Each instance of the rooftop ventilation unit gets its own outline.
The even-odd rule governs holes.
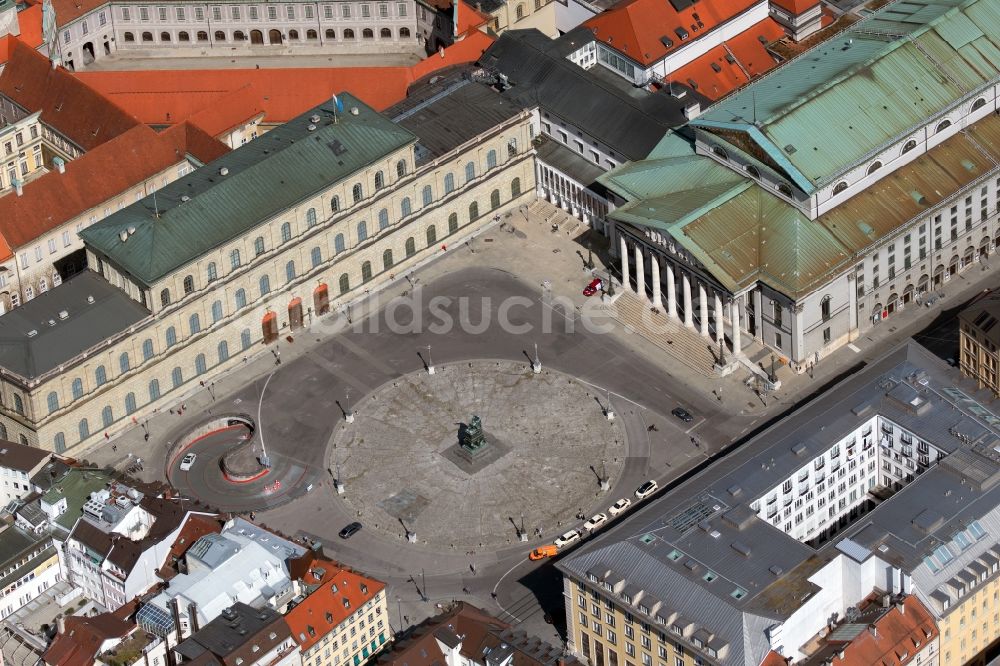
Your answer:
[[[186,202],[190,201],[190,197],[187,195],[182,195],[181,200],[182,202]]]
[[[219,174],[222,176],[227,176],[229,172],[228,168],[226,167],[221,167],[219,170]]]
[[[67,310],[61,310],[58,314],[60,320],[64,320],[68,318],[69,315]]]
[[[310,132],[312,132],[316,130],[317,128],[318,127],[314,124],[310,124],[307,126],[307,130]]]
[[[122,230],[119,234],[120,239],[123,243],[124,242],[128,239],[128,234],[127,230]]]
[[[87,298],[87,302],[90,304],[94,303],[95,300],[93,296],[92,295],[88,295]]]
[[[36,336],[37,336],[38,332],[36,329],[33,329],[29,331],[28,330],[27,337],[32,338]]]
[[[359,111],[358,107],[351,107],[350,111],[351,115],[357,116],[359,115]]]
[[[315,115],[310,116],[310,122],[312,123],[316,123],[320,122],[321,118],[319,115],[313,114]]]

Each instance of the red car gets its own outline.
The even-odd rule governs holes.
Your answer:
[[[603,281],[599,278],[595,278],[583,289],[583,295],[588,297],[593,295],[599,290],[603,291]]]

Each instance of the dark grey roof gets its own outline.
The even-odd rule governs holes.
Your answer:
[[[170,184],[141,200],[79,232],[87,245],[140,282],[147,286],[220,246],[243,236],[250,230],[413,141],[414,136],[347,93],[341,94],[344,111],[335,117],[333,102],[324,103]]]
[[[0,317],[0,367],[27,379],[33,379],[69,361],[81,353],[124,331],[149,316],[148,310],[92,271],[85,271],[60,285],[41,294]]]
[[[605,172],[601,167],[556,141],[547,137],[543,137],[536,150],[536,156],[539,161],[556,169],[592,190],[601,193],[605,190],[604,185],[595,180]]]
[[[480,57],[479,64],[488,71],[507,75],[511,88],[502,93],[526,107],[537,106],[578,127],[630,160],[644,159],[669,129],[685,124],[684,105],[694,99],[699,99],[706,107],[707,101],[691,91],[686,91],[686,98],[678,99],[664,93],[653,93],[633,86],[599,66],[586,71],[564,58],[565,45],[549,39],[536,29],[507,31]]]
[[[436,76],[410,89],[405,100],[385,110],[385,115],[418,137],[417,160],[418,164],[440,157],[479,135],[515,117],[523,111],[523,107],[511,101],[486,84],[471,79],[472,68],[464,68],[444,76]]]
[[[37,467],[51,456],[51,452],[23,444],[0,440],[0,467],[5,467],[29,474],[33,472]]]
[[[996,326],[1000,319],[1000,291],[984,296],[959,313],[959,319],[964,323],[978,329],[985,338],[1000,347],[1000,326]]]
[[[269,607],[256,609],[242,602],[238,602],[174,648],[177,653],[190,660],[200,657],[207,652],[229,663],[238,663],[234,657],[242,654],[242,661],[254,661],[290,636],[290,630],[281,615]],[[234,659],[226,659],[232,655]]]

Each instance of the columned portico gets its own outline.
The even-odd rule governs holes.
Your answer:
[[[647,295],[645,283],[645,276],[643,256],[643,246],[637,242],[635,249],[635,263],[636,285],[636,292],[641,298],[646,299]]]
[[[659,261],[655,253],[651,253],[650,257],[651,269],[652,293],[652,305],[657,308],[662,307],[661,296],[660,270],[659,265]]]
[[[704,283],[699,281],[698,285],[700,314],[700,334],[704,337],[708,337],[709,333],[708,306],[708,301],[707,294]]]
[[[629,274],[628,251],[628,246],[624,236],[620,236],[620,252],[621,264],[622,286],[624,288],[629,288]]]
[[[674,271],[673,267],[669,263],[665,266],[667,281],[667,313],[669,317],[675,319],[677,318],[676,305],[676,291]]]
[[[725,335],[724,314],[722,301],[718,292],[714,292],[714,309],[716,324],[716,343],[723,343]]]
[[[690,328],[694,328],[692,300],[690,279],[687,273],[682,273],[682,283],[684,315],[684,325]]]
[[[731,312],[732,334],[733,353],[741,353],[740,326],[741,322],[739,301],[738,297],[730,302]]]

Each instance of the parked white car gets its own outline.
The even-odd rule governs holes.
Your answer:
[[[570,530],[559,537],[554,541],[554,545],[558,548],[563,548],[580,540],[581,536],[580,532],[576,530]]]
[[[655,480],[649,480],[641,485],[635,492],[636,498],[640,500],[644,499],[656,492],[658,485]]]
[[[632,503],[630,499],[626,498],[623,498],[614,503],[608,510],[611,517],[615,517],[623,513],[629,509]]]
[[[604,513],[598,513],[590,518],[583,526],[587,531],[594,531],[607,522],[608,516]]]

